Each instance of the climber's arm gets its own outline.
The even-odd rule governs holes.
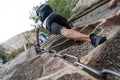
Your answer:
[[[40,47],[39,36],[40,28],[36,28],[36,45]]]

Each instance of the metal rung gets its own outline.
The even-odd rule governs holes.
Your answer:
[[[105,69],[104,69],[100,72],[103,74],[110,74],[120,77],[120,72],[116,72],[111,70]]]
[[[89,71],[90,71],[100,77],[102,77],[106,75],[107,74],[115,75],[116,76],[120,77],[120,73],[116,72],[111,70],[105,69],[101,71],[95,69],[84,64],[82,63],[77,62],[73,63],[76,65],[76,64],[80,66],[81,66]]]
[[[57,53],[56,50],[51,49],[50,48],[49,53]]]
[[[92,68],[84,64],[77,62],[73,63],[76,65],[76,64],[80,66],[81,66],[89,71],[90,71],[95,74],[101,77],[103,77],[103,74],[98,70]]]
[[[57,55],[57,51],[52,49],[51,50],[50,48],[49,53],[53,54],[54,57],[57,57],[55,56],[62,58],[62,55],[58,54]]]
[[[55,56],[62,58],[63,56],[59,54],[55,53],[54,52],[54,57],[57,57]]]
[[[79,59],[75,56],[69,54],[65,54],[64,53],[63,58],[66,56],[74,59],[78,62],[79,62]]]

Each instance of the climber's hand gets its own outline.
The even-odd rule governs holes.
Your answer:
[[[36,44],[35,46],[36,54],[38,54],[42,52],[40,46],[39,46]]]
[[[35,44],[39,47],[40,47],[40,43],[38,42]]]

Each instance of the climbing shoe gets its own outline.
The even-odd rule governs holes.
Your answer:
[[[106,37],[104,37],[98,36],[92,33],[93,34],[89,34],[91,35],[89,36],[92,44],[95,48],[96,47],[102,43],[106,41]]]

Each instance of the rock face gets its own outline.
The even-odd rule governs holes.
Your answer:
[[[24,32],[13,37],[1,44],[4,49],[5,47],[5,52],[11,54],[11,52],[20,48],[23,47],[24,44],[31,43],[32,40],[32,42],[35,41],[35,32],[29,31],[26,32]]]
[[[92,5],[101,0],[88,0],[90,1],[86,0],[78,0],[77,4],[76,5],[73,9],[74,12],[76,9],[81,7],[82,6],[90,7]]]
[[[41,48],[48,49],[53,49],[57,51],[57,54],[63,55],[66,54],[70,54],[76,56],[79,60],[81,62],[93,68],[101,71],[104,69],[109,69],[118,72],[120,72],[120,24],[120,5],[119,5],[114,9],[110,11],[107,8],[102,8],[103,6],[107,6],[108,3],[107,3],[95,10],[80,18],[84,20],[87,16],[87,21],[81,21],[79,24],[78,22],[80,19],[74,21],[74,25],[78,24],[80,25],[76,27],[76,30],[82,32],[86,34],[91,34],[89,33],[93,32],[98,35],[105,36],[107,37],[107,41],[104,43],[95,48],[89,43],[85,42],[82,42],[76,43],[72,40],[67,39],[60,35],[57,36],[53,35],[41,46]],[[120,80],[120,77],[115,76],[108,74],[106,74],[106,76],[102,78],[96,75],[92,72],[87,70],[84,68],[80,66],[75,66],[71,63],[69,63],[75,61],[68,57],[65,58],[65,60],[62,58],[53,56],[53,55],[48,52],[42,53],[38,55],[37,56],[34,47],[31,47],[30,49],[25,52],[22,53],[9,62],[4,65],[0,68],[0,80],[105,80],[105,78],[108,80]],[[93,14],[93,15],[98,13],[99,9],[104,11],[96,17],[98,18],[94,18],[97,16],[91,16],[88,14]],[[106,12],[107,11],[109,11],[109,14]],[[102,17],[99,16],[102,15]]]

